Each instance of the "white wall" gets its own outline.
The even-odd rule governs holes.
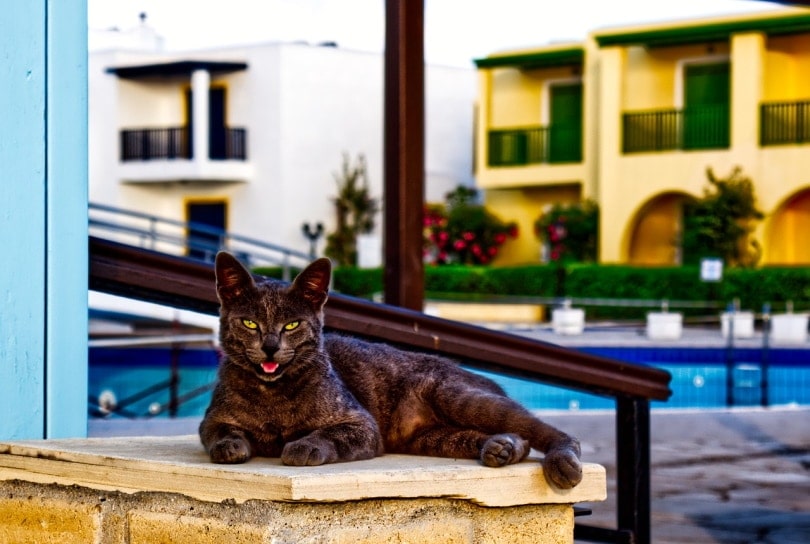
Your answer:
[[[301,233],[302,222],[323,222],[330,232],[335,222],[331,200],[338,190],[333,175],[340,170],[344,151],[354,160],[360,152],[366,156],[372,195],[381,198],[383,183],[383,59],[382,55],[320,46],[269,43],[175,55],[93,52],[90,62],[90,201],[125,207],[183,220],[187,199],[226,199],[229,205],[229,227],[230,231],[307,252],[310,244]],[[169,84],[124,81],[104,72],[107,67],[183,59],[244,61],[248,70],[212,78],[212,84],[224,82],[227,89],[227,122],[231,126],[248,128],[248,160],[253,164],[255,176],[246,183],[223,183],[204,181],[164,184],[123,184],[116,177],[120,128],[179,125],[183,117],[182,87],[177,82]],[[475,88],[475,70],[430,66],[426,68],[426,194],[428,201],[439,201],[458,184],[472,185],[472,123]],[[383,220],[378,216],[378,231]]]

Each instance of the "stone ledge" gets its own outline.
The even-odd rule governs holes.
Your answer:
[[[365,461],[310,467],[289,467],[281,465],[278,459],[257,458],[243,465],[217,465],[210,463],[196,436],[154,437],[20,441],[0,443],[0,480],[19,480],[42,484],[77,485],[94,489],[132,493],[145,491],[174,493],[209,502],[261,500],[295,502],[336,502],[394,498],[444,498],[463,499],[479,505],[495,507],[547,504],[567,504],[605,500],[606,479],[604,467],[585,463],[583,482],[572,490],[559,490],[549,485],[543,476],[541,463],[535,458],[516,465],[495,469],[482,466],[475,461],[396,455],[388,455]]]

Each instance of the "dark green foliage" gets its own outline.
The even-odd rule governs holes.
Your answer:
[[[795,311],[810,311],[810,267],[766,267],[757,269],[727,268],[722,283],[707,283],[700,280],[699,268],[695,266],[673,267],[652,267],[585,265],[572,265],[565,268],[565,295],[575,298],[627,299],[655,301],[715,301],[718,307],[703,309],[670,309],[691,316],[715,316],[736,298],[743,309],[761,311],[764,303],[770,303],[775,312],[783,312],[787,301],[793,301]],[[553,265],[527,265],[511,267],[456,266],[429,266],[425,268],[426,298],[469,298],[492,295],[556,297],[557,266]],[[333,290],[344,294],[368,298],[383,291],[383,270],[340,267],[333,270]],[[649,307],[586,306],[588,319],[643,319],[646,313],[657,308]],[[254,273],[281,278],[281,267],[255,269]],[[300,271],[292,270],[293,276]]]
[[[383,291],[383,268],[360,269],[355,267],[344,266],[333,269],[333,281],[332,290],[348,295],[371,299],[375,293],[379,293]]]
[[[549,260],[566,263],[571,262],[595,262],[598,254],[599,211],[598,204],[590,199],[581,202],[570,204],[556,204],[538,218],[535,223],[535,235],[549,248]]]
[[[722,295],[722,299],[728,303],[738,297],[742,308],[760,311],[764,303],[770,303],[774,311],[784,311],[787,301],[793,301],[795,311],[807,311],[810,307],[810,268],[804,267],[764,267],[759,269],[734,269],[728,270],[724,277]]]
[[[555,296],[557,288],[557,266],[551,265],[523,265],[525,266],[502,267],[493,268],[487,271],[487,275],[493,287],[495,293],[499,294],[517,296],[537,296],[550,297]]]
[[[425,291],[431,293],[489,294],[497,293],[497,289],[490,283],[487,267],[477,266],[429,266],[425,267]]]
[[[684,264],[698,264],[703,257],[720,257],[727,265],[748,267],[756,265],[761,253],[758,242],[750,237],[754,227],[754,222],[762,219],[764,215],[757,207],[753,184],[750,178],[742,174],[741,169],[737,166],[727,178],[717,178],[710,167],[707,171],[709,186],[704,192],[704,198],[684,206],[684,224],[682,244]]]

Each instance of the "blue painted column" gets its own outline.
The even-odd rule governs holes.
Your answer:
[[[87,111],[86,0],[34,0],[23,2],[6,2],[0,14],[0,87],[3,97],[0,104],[0,265],[0,439],[86,436],[87,413]]]

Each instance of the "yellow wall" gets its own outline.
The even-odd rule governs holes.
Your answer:
[[[765,55],[765,64],[768,74],[778,74],[778,77],[769,77],[764,79],[763,100],[768,101],[778,101],[800,99],[810,99],[810,44],[810,34],[773,37],[767,40],[767,51]]]
[[[773,213],[766,242],[770,250],[769,261],[774,264],[789,264],[799,262],[810,263],[810,244],[806,238],[810,232],[810,187],[790,198]]]
[[[497,91],[491,97],[489,128],[506,128],[532,126],[540,126],[544,111],[548,109],[547,98],[543,92],[544,87],[551,82],[561,80],[569,80],[574,77],[579,77],[569,68],[562,68],[530,70],[522,70],[515,68],[494,68],[492,72],[492,85]]]

